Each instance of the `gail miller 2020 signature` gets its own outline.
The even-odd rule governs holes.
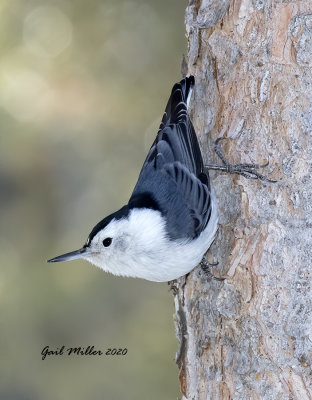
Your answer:
[[[64,345],[53,350],[48,346],[44,347],[41,352],[42,360],[45,360],[47,356],[61,356],[65,355],[70,356],[72,355],[89,356],[116,355],[123,355],[123,356],[127,354],[128,350],[127,348],[108,348],[103,351],[99,349],[95,349],[95,346],[79,347],[67,347]]]

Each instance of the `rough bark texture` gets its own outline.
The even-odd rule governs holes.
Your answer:
[[[196,76],[196,88],[192,103],[192,118],[207,162],[219,162],[210,149],[218,135],[229,139],[222,142],[226,156],[231,162],[271,162],[266,172],[270,178],[279,180],[277,184],[267,184],[221,173],[210,173],[219,202],[219,230],[208,254],[208,260],[220,262],[213,272],[226,277],[224,282],[208,279],[198,267],[186,277],[178,280],[178,290],[175,296],[177,334],[180,344],[177,354],[181,387],[184,397],[188,399],[312,399],[312,290],[311,286],[312,234],[312,68],[312,1],[228,0],[192,0],[186,10],[186,25],[188,41],[188,73]]]

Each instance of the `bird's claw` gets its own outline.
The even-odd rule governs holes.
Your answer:
[[[218,281],[223,281],[226,279],[224,278],[217,277],[210,271],[210,267],[213,267],[218,265],[219,264],[218,262],[214,263],[209,263],[206,258],[207,257],[203,257],[200,263],[200,265],[202,269],[206,276],[207,276],[212,279],[214,279]]]
[[[214,148],[216,153],[223,163],[225,165],[219,165],[209,164],[205,166],[208,169],[219,170],[227,172],[233,174],[238,174],[243,176],[248,179],[257,179],[268,182],[272,183],[276,183],[278,181],[270,179],[256,171],[258,169],[267,167],[269,164],[269,162],[262,164],[253,164],[249,163],[233,164],[229,163],[226,159],[223,153],[219,142],[226,138],[219,138],[215,141]]]

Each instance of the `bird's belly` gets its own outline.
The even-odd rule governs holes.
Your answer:
[[[164,248],[154,254],[148,253],[145,261],[141,265],[145,267],[136,271],[136,276],[150,281],[163,282],[176,279],[188,273],[199,264],[214,239],[217,228],[217,213],[215,208],[212,213],[211,218],[207,226],[200,236],[194,240],[188,242],[178,241],[172,241]]]

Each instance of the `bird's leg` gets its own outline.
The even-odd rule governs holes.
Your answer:
[[[270,179],[256,171],[258,169],[267,167],[269,163],[263,164],[262,165],[258,164],[251,164],[247,163],[237,164],[232,164],[227,161],[223,153],[219,142],[225,138],[218,138],[215,142],[214,146],[214,150],[223,163],[225,165],[219,165],[211,164],[205,165],[205,168],[215,170],[219,170],[234,174],[238,174],[243,176],[248,179],[257,179],[268,182],[273,183],[278,182]]]
[[[218,262],[214,263],[209,263],[204,255],[200,263],[200,265],[204,273],[210,278],[214,279],[218,281],[224,281],[225,279],[226,278],[221,278],[217,277],[210,271],[210,267],[216,266],[219,264]]]

